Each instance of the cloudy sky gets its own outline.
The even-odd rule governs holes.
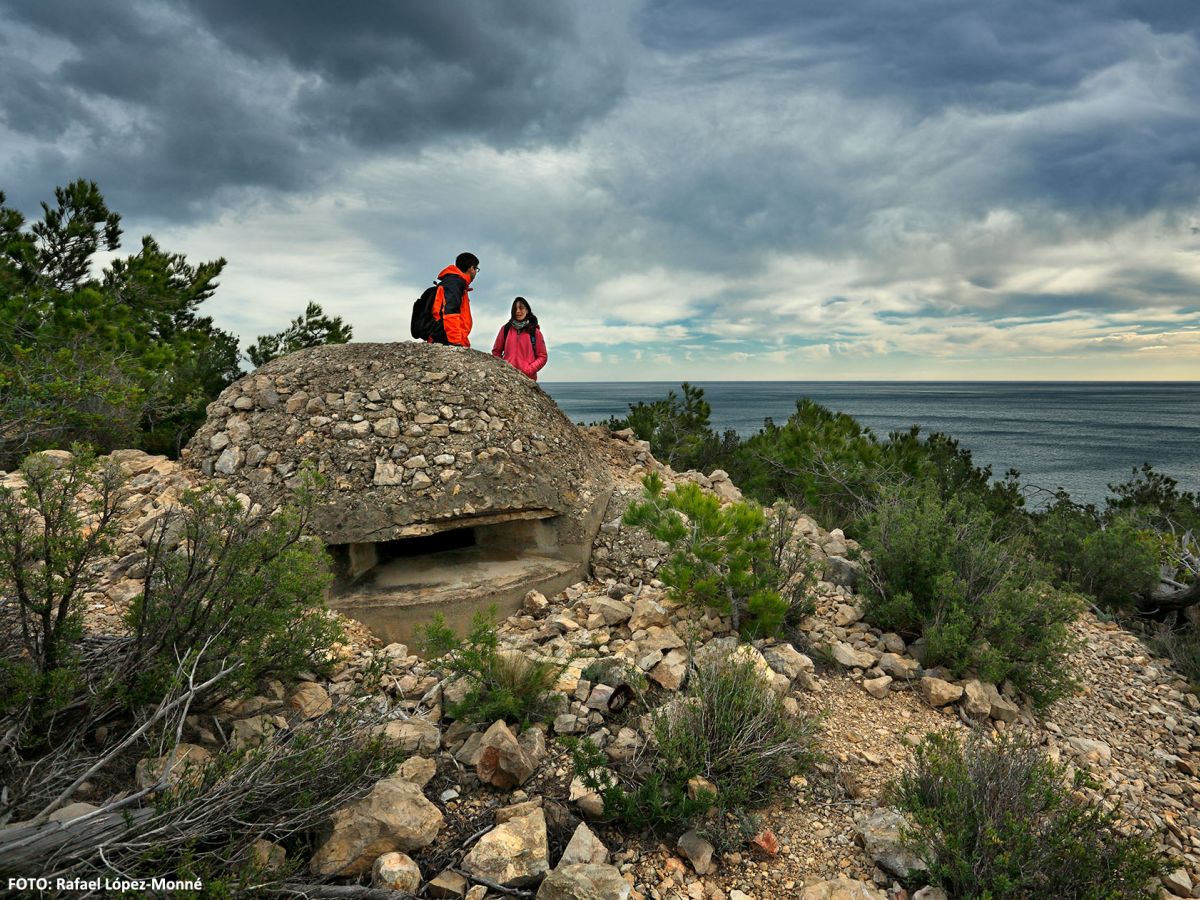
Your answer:
[[[412,298],[463,248],[480,255],[473,342],[487,350],[516,293],[529,298],[551,346],[546,380],[887,379],[1200,379],[1200,8],[1194,0],[908,0],[742,0],[456,0],[342,4],[312,0],[0,0],[0,191],[29,216],[67,180],[93,178],[124,221],[128,249],[146,232],[195,261],[224,256],[229,266],[207,311],[244,341],[281,328],[312,299],[352,323],[358,340],[404,340]]]

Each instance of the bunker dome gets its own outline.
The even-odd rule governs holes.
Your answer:
[[[460,630],[475,612],[494,604],[502,615],[515,610],[529,589],[552,593],[586,576],[592,544],[613,487],[607,469],[589,452],[585,437],[543,391],[509,365],[484,353],[416,342],[393,344],[356,343],[308,348],[274,360],[228,387],[208,408],[207,420],[185,450],[186,463],[270,509],[288,499],[305,464],[325,475],[310,525],[332,550],[337,575],[329,605],[363,622],[384,640],[406,640],[437,611]]]

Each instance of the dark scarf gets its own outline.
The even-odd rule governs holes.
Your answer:
[[[537,320],[532,314],[528,314],[524,320],[510,319],[509,326],[521,333],[525,328],[537,325]]]

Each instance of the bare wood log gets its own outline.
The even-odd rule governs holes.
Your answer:
[[[109,813],[71,820],[33,825],[17,824],[0,832],[0,875],[44,875],[48,860],[63,852],[68,856],[84,856],[105,840],[123,832],[128,826],[145,820],[155,813],[150,809],[140,809],[122,813]]]
[[[1160,589],[1153,592],[1147,596],[1139,598],[1137,604],[1140,610],[1147,612],[1162,611],[1178,611],[1200,603],[1200,578],[1189,586],[1180,590],[1173,591]]]

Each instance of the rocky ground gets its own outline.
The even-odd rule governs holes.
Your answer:
[[[1164,895],[1200,897],[1200,701],[1165,660],[1154,659],[1134,636],[1087,613],[1073,626],[1082,643],[1072,663],[1085,688],[1038,718],[1003,686],[951,681],[943,672],[922,669],[912,647],[862,621],[851,541],[802,518],[799,532],[825,575],[816,585],[816,611],[788,641],[759,642],[742,652],[796,714],[819,717],[822,761],[811,775],[796,778],[776,803],[758,813],[756,840],[721,853],[696,836],[630,837],[605,824],[596,798],[575,781],[561,737],[586,735],[602,745],[615,766],[645,743],[643,709],[608,710],[609,685],[582,677],[589,662],[618,658],[647,676],[646,705],[668,701],[681,686],[687,667],[687,644],[715,658],[735,652],[728,621],[698,609],[675,606],[654,576],[662,548],[619,524],[620,511],[640,490],[640,477],[653,468],[672,482],[690,479],[730,500],[739,492],[722,474],[675,473],[658,465],[639,441],[590,430],[588,439],[612,470],[617,491],[594,551],[594,577],[548,599],[532,593],[522,611],[501,625],[504,649],[518,658],[537,655],[567,663],[558,685],[562,707],[552,726],[519,732],[496,723],[473,728],[442,720],[443,705],[462,685],[444,684],[435,668],[398,644],[381,649],[361,627],[349,623],[347,644],[331,649],[341,665],[331,682],[268,686],[262,695],[219,711],[220,730],[238,744],[260,740],[273,729],[293,727],[353,690],[372,654],[385,653],[388,671],[382,684],[395,715],[387,736],[413,754],[402,770],[341,816],[312,863],[313,874],[353,877],[430,897],[489,896],[692,898],[876,898],[896,894],[905,859],[898,855],[883,793],[909,760],[912,745],[930,731],[973,727],[1029,730],[1060,760],[1093,773],[1102,802],[1123,804],[1129,827],[1154,837],[1174,859],[1178,870],[1164,882]],[[102,584],[87,599],[89,629],[119,630],[120,614],[139,589],[141,541],[155,520],[197,477],[166,460],[128,451],[118,455],[133,477],[116,556]],[[185,736],[199,757],[219,749],[218,736],[197,718]]]

